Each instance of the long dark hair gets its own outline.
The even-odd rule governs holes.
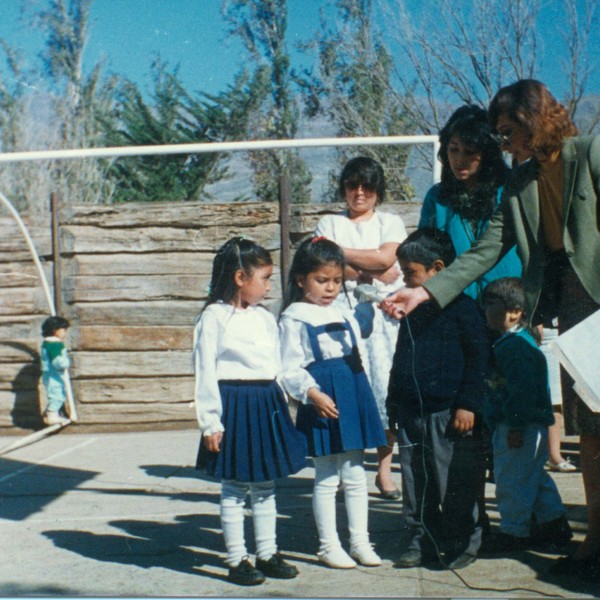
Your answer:
[[[246,275],[250,276],[254,269],[264,266],[268,266],[273,264],[270,254],[266,249],[252,241],[239,237],[234,237],[225,243],[217,252],[214,259],[208,296],[205,307],[220,300],[227,303],[234,301],[238,292],[234,277],[238,270],[242,269]]]
[[[500,147],[490,136],[491,130],[487,112],[481,107],[474,105],[464,105],[453,113],[439,134],[440,146],[438,157],[442,164],[440,199],[447,204],[462,217],[476,223],[490,218],[496,206],[497,200],[497,189],[506,182],[509,170],[503,159]],[[481,161],[477,176],[477,184],[473,192],[469,194],[464,184],[456,180],[452,172],[448,156],[448,146],[450,141],[455,135],[464,144],[474,148],[481,153]]]
[[[322,266],[332,264],[340,267],[343,275],[345,264],[345,260],[342,248],[332,241],[321,237],[306,239],[298,248],[293,259],[288,278],[287,288],[282,309],[283,310],[293,303],[300,301],[304,298],[304,292],[298,285],[296,279],[299,275],[304,277],[320,268]],[[345,290],[344,283],[341,287]]]

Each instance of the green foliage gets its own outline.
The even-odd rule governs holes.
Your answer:
[[[223,0],[222,12],[230,27],[230,33],[240,37],[249,55],[258,64],[255,74],[264,84],[260,94],[256,95],[252,118],[245,137],[249,139],[292,139],[296,136],[299,113],[297,105],[292,96],[290,61],[285,40],[287,24],[287,6],[285,0]],[[290,176],[292,185],[292,199],[296,202],[306,202],[309,198],[310,173],[296,150],[253,152],[248,155],[254,171],[255,193],[260,200],[277,201],[279,192],[278,188],[279,176],[286,173]]]
[[[309,116],[326,115],[334,123],[339,136],[382,136],[405,135],[411,132],[413,126],[403,110],[390,81],[393,68],[393,59],[380,41],[381,37],[372,24],[372,8],[370,0],[338,0],[335,5],[340,17],[339,23],[335,29],[330,29],[322,16],[321,32],[305,49],[314,48],[318,53],[318,63],[316,71],[305,72],[298,80],[303,89]],[[352,156],[365,155],[378,160],[384,168],[390,197],[395,200],[411,199],[413,192],[404,174],[409,152],[406,146],[363,146],[338,151],[340,167]],[[335,188],[336,172],[332,176],[332,188]]]

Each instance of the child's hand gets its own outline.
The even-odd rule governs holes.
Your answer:
[[[474,426],[475,420],[475,414],[471,411],[464,409],[460,409],[460,408],[455,411],[454,416],[452,423],[453,428],[459,433],[465,434],[471,431]]]
[[[318,415],[323,418],[330,418],[335,419],[339,417],[338,409],[332,399],[326,394],[320,391],[316,388],[311,388],[307,393],[308,398],[315,408]]]
[[[507,436],[507,444],[509,448],[513,449],[517,449],[522,448],[524,443],[524,438],[522,430],[509,430]]]
[[[208,436],[204,436],[203,441],[207,449],[212,452],[220,452],[220,446],[223,436],[223,432],[218,432]]]

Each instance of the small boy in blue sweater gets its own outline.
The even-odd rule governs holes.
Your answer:
[[[557,487],[546,470],[548,426],[554,423],[553,410],[549,391],[547,363],[534,338],[526,326],[524,310],[524,292],[520,278],[509,277],[493,281],[484,289],[483,300],[487,322],[490,328],[502,334],[493,346],[495,364],[484,406],[485,421],[492,432],[497,505],[500,516],[500,532],[485,542],[483,550],[490,552],[502,552],[525,548],[531,545],[562,545],[568,543],[572,534]]]
[[[395,568],[411,568],[441,557],[445,566],[454,569],[464,568],[475,561],[482,537],[477,500],[479,490],[484,486],[485,467],[481,433],[483,400],[488,367],[489,345],[482,314],[471,297],[462,294],[442,310],[435,302],[425,302],[403,319],[393,360],[386,405],[391,429],[397,431],[402,477],[404,518],[411,535],[408,547],[395,563]],[[430,228],[423,228],[412,233],[398,248],[397,255],[406,287],[417,287],[449,265],[457,257],[451,240],[447,233]]]
[[[66,387],[64,376],[70,364],[65,342],[69,321],[61,316],[50,316],[42,323],[42,333],[43,339],[41,353],[42,380],[46,390],[47,406],[42,419],[46,425],[65,424],[70,420],[61,415],[66,398]]]

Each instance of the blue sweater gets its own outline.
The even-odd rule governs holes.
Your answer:
[[[429,414],[451,408],[462,408],[478,413],[482,412],[486,378],[488,371],[489,343],[482,316],[474,301],[462,293],[444,309],[440,309],[435,302],[427,302],[422,304],[403,320],[398,338],[391,371],[387,401],[388,415],[392,420],[403,415],[418,415],[420,411],[419,392],[423,402],[424,413]]]
[[[427,193],[423,203],[418,227],[435,227],[449,234],[452,240],[457,256],[470,249],[481,236],[488,226],[489,220],[480,222],[475,231],[470,223],[455,212],[440,196],[440,184],[435,184]],[[465,288],[464,292],[477,301],[486,285],[496,279],[504,277],[520,277],[522,272],[522,266],[514,246],[500,261],[500,262],[479,279],[475,281]],[[497,204],[499,204],[503,188],[499,187],[497,195]]]
[[[514,332],[508,332],[496,341],[493,347],[495,362],[494,372],[488,383],[489,390],[484,407],[484,418],[489,428],[494,429],[496,425],[503,423],[516,430],[523,429],[526,425],[534,423],[545,426],[553,424],[554,418],[548,382],[548,373],[546,359],[528,330],[522,328]]]

